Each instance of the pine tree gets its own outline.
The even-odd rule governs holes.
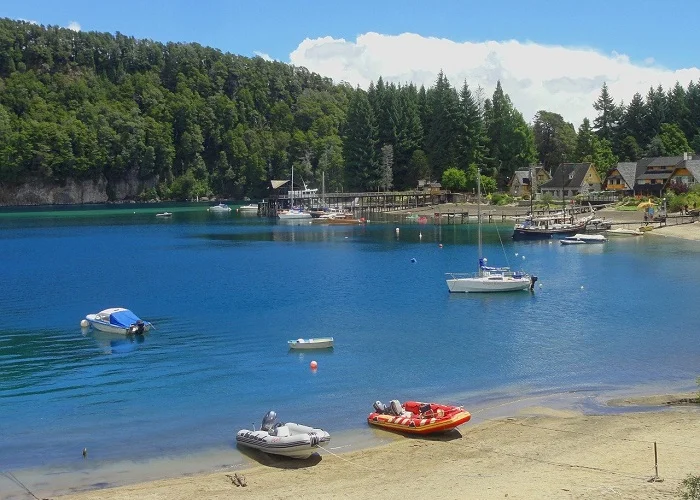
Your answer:
[[[416,183],[410,182],[409,175],[409,164],[414,151],[421,148],[423,143],[423,131],[419,113],[418,100],[418,93],[415,85],[410,85],[399,88],[399,117],[397,130],[398,138],[398,143],[395,149],[394,176],[395,185],[399,189],[405,189],[409,187],[414,187]]]
[[[458,149],[458,163],[461,169],[466,171],[467,167],[471,164],[475,164],[479,166],[484,166],[488,153],[486,145],[487,140],[484,129],[483,121],[479,105],[470,90],[465,80],[459,95],[459,116],[457,133]]]
[[[594,140],[596,137],[590,125],[590,122],[588,118],[584,118],[577,135],[577,143],[575,153],[577,160],[581,162],[585,161],[585,157],[592,157],[594,153]]]
[[[346,171],[346,183],[349,190],[362,191],[377,187],[379,178],[376,156],[377,131],[372,112],[367,95],[363,90],[357,89],[351,98],[348,108],[343,147]]]
[[[537,148],[539,160],[548,170],[552,170],[561,163],[573,161],[575,153],[577,139],[575,130],[572,124],[565,122],[562,116],[555,113],[544,111],[539,111],[535,116],[533,127],[535,144]]]
[[[689,119],[690,113],[685,90],[677,81],[673,88],[668,92],[666,97],[667,103],[667,109],[666,122],[678,125],[686,137],[693,135],[695,131]]]
[[[598,99],[593,106],[596,111],[598,111],[598,115],[594,120],[593,127],[599,138],[606,139],[612,143],[614,139],[615,130],[618,125],[620,112],[608,90],[607,84],[604,82]]]
[[[661,86],[659,85],[656,90],[652,86],[647,94],[646,101],[646,106],[647,110],[645,122],[645,135],[650,138],[657,136],[661,130],[661,124],[665,122],[667,109],[666,96]]]
[[[456,166],[457,160],[457,147],[456,134],[458,126],[458,99],[455,91],[450,85],[448,80],[441,71],[438,75],[435,87],[429,90],[427,95],[430,112],[429,127],[425,134],[426,150],[430,163],[432,173],[436,179],[440,179],[444,170]]]
[[[624,113],[622,118],[621,135],[625,137],[632,136],[635,140],[637,144],[646,144],[650,138],[646,136],[646,107],[643,99],[640,93],[635,93]]]

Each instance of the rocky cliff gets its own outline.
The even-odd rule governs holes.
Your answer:
[[[11,186],[4,184],[0,184],[0,205],[10,206],[31,205],[76,204],[104,203],[113,201],[117,202],[136,198],[146,189],[155,187],[158,179],[152,179],[147,181],[139,180],[135,173],[130,173],[125,179],[110,183],[103,175],[97,180],[90,180],[78,181],[70,179],[63,185],[38,181],[17,186]]]

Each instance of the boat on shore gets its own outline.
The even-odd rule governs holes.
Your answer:
[[[98,330],[109,333],[113,333],[129,335],[139,335],[148,331],[152,326],[151,322],[144,321],[131,311],[120,307],[104,309],[98,313],[92,314],[88,314],[85,319],[89,325]]]
[[[264,416],[260,430],[250,430],[244,429],[237,432],[236,439],[237,444],[267,453],[305,460],[318,451],[320,445],[330,442],[330,434],[324,430],[294,423],[284,423],[276,422],[277,417],[275,411],[270,411]]]
[[[610,237],[629,237],[640,236],[644,234],[644,232],[637,229],[619,228],[610,229],[605,231],[605,234]]]
[[[312,338],[306,339],[300,338],[296,340],[289,340],[288,345],[290,349],[300,350],[321,349],[334,348],[334,337],[326,337],[324,338]]]
[[[469,421],[472,415],[460,406],[453,406],[436,403],[427,403],[412,401],[407,401],[402,404],[397,400],[392,400],[388,406],[383,405],[380,401],[374,403],[374,412],[370,413],[367,419],[369,424],[375,426],[390,430],[413,434],[428,434],[449,431]]]
[[[575,234],[575,235],[566,237],[560,240],[561,245],[587,244],[602,243],[607,241],[604,235],[598,234]]]

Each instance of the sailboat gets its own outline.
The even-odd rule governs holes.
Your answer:
[[[471,274],[447,273],[446,283],[450,292],[455,293],[484,292],[503,292],[525,290],[532,290],[538,277],[519,271],[513,271],[508,267],[491,267],[487,265],[487,259],[483,256],[482,247],[482,222],[480,206],[481,191],[480,186],[480,170],[477,170],[477,183],[478,195],[477,206],[478,228],[478,272]]]
[[[290,196],[290,209],[284,210],[278,212],[278,218],[282,220],[307,219],[311,219],[312,217],[310,213],[302,208],[294,208],[294,169],[292,165],[291,174],[291,191],[289,192]],[[302,190],[302,197],[304,192]]]

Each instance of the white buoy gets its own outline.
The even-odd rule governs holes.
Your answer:
[[[397,228],[399,227],[395,228],[396,235],[397,234],[399,233],[399,228]]]
[[[582,284],[580,288],[582,291],[584,288],[584,287]]]
[[[417,262],[415,258],[411,258],[411,262],[414,263],[416,263]]]
[[[516,252],[515,255],[516,257],[520,254]]]
[[[419,232],[419,239],[422,239],[422,233]]]
[[[541,282],[539,285],[539,288],[543,288],[541,287],[543,286]]]
[[[522,258],[524,261],[526,257],[523,255]]]
[[[85,319],[83,319],[82,321],[81,319],[80,326],[83,328],[87,328],[89,326],[89,322]]]

